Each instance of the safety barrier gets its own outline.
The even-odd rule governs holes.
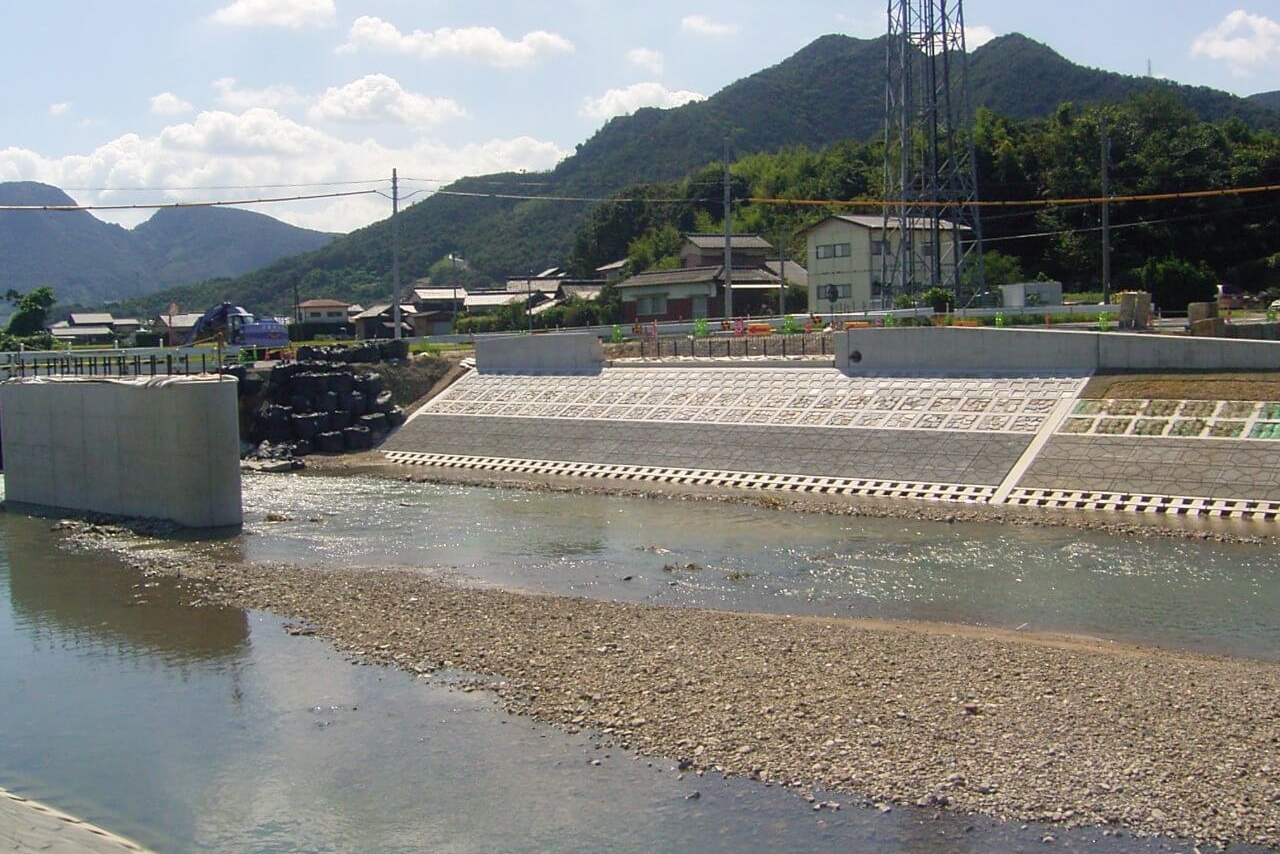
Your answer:
[[[638,340],[640,357],[653,359],[674,358],[822,357],[835,355],[830,335],[814,332],[789,335],[752,333],[744,336],[723,336],[707,338],[664,337]]]
[[[123,355],[87,355],[41,356],[17,359],[7,364],[0,364],[0,379],[31,377],[117,377],[180,376],[222,372],[222,366],[214,355],[201,353],[198,359],[187,353],[159,356]]]

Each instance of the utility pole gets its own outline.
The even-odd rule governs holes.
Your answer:
[[[781,317],[786,314],[785,297],[786,293],[785,250],[786,252],[785,237],[785,233],[780,232],[779,237],[779,302],[778,315]]]
[[[449,256],[454,272],[452,279],[452,284],[453,290],[451,303],[452,311],[452,331],[456,334],[457,310],[457,280],[456,276],[457,262],[456,254],[451,252]]]
[[[725,302],[724,313],[726,319],[733,320],[732,276],[732,255],[731,246],[732,228],[731,205],[730,166],[729,158],[730,154],[729,140],[726,136],[724,150],[724,172],[723,203],[724,229],[724,270]]]
[[[1109,305],[1111,281],[1110,215],[1109,206],[1109,175],[1110,143],[1105,113],[1101,120],[1101,183],[1103,200],[1102,205],[1102,283],[1103,303]]]
[[[393,258],[392,281],[392,318],[394,330],[394,340],[402,339],[400,295],[399,223],[398,216],[398,183],[397,170],[393,168],[392,179],[392,191],[393,211],[391,220],[392,230]]]

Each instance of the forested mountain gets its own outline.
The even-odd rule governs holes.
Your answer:
[[[1257,103],[1275,110],[1280,111],[1280,90],[1270,92],[1260,93],[1250,96],[1247,100]]]
[[[229,208],[164,208],[132,231],[100,220],[85,211],[0,211],[0,293],[12,289],[24,292],[40,286],[50,286],[62,304],[95,305],[154,292],[162,288],[218,276],[237,276],[285,257],[293,256],[328,243],[335,236],[295,227],[261,214]],[[61,189],[34,182],[0,183],[0,204],[19,206],[65,206],[77,203]]]
[[[610,121],[552,171],[538,176],[503,174],[464,179],[445,189],[482,196],[457,196],[442,192],[402,213],[402,271],[405,281],[425,275],[432,264],[450,252],[464,255],[474,269],[495,279],[565,263],[595,207],[595,203],[500,199],[482,194],[522,194],[534,179],[540,196],[605,197],[632,186],[681,179],[723,158],[726,136],[731,142],[732,160],[797,145],[816,150],[844,141],[875,139],[883,123],[885,40],[867,40],[831,35],[822,37],[783,62],[734,83],[707,100],[668,110],[646,109]],[[974,50],[969,67],[973,103],[1016,118],[1050,116],[1064,101],[1080,105],[1117,100],[1144,93],[1162,93],[1192,109],[1197,117],[1217,121],[1235,117],[1254,128],[1280,129],[1280,112],[1226,93],[1080,67],[1030,39],[1011,34]],[[391,231],[385,220],[351,234],[313,253],[282,261],[247,276],[160,294],[135,304],[139,313],[152,311],[173,299],[184,305],[201,305],[226,298],[261,311],[287,311],[297,288],[299,297],[331,296],[366,303],[390,293]],[[716,175],[709,175],[697,192],[711,199],[719,196]]]
[[[1119,102],[1081,107],[1062,105],[1050,117],[1016,120],[982,109],[974,122],[976,165],[984,202],[1018,201],[1017,206],[985,208],[982,217],[988,286],[1044,276],[1062,281],[1070,290],[1101,291],[1100,204],[1026,206],[1024,200],[1097,198],[1103,195],[1100,162],[1103,127],[1110,143],[1109,191],[1113,197],[1154,196],[1111,204],[1112,285],[1151,290],[1159,305],[1174,309],[1213,295],[1213,286],[1223,280],[1251,292],[1280,288],[1280,192],[1260,189],[1280,184],[1280,135],[1250,128],[1239,118],[1205,123],[1167,92],[1153,92]],[[799,231],[832,213],[863,212],[843,205],[811,203],[871,196],[882,166],[879,147],[870,143],[844,143],[816,152],[798,148],[743,158],[732,166],[735,199],[801,200],[807,204],[743,203],[735,205],[733,229],[787,242],[790,258],[806,251]],[[641,187],[598,207],[577,240],[570,264],[588,267],[625,254],[636,271],[677,263],[682,231],[722,232],[717,201],[705,199],[705,181],[715,176],[696,173],[687,180]]]

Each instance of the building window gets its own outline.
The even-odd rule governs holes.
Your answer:
[[[637,298],[637,316],[659,316],[667,314],[667,297],[664,295],[642,296]]]
[[[345,315],[343,312],[335,311],[327,311],[326,316],[330,318],[341,318]]]
[[[834,257],[849,257],[851,253],[851,244],[847,243],[837,243],[832,247],[834,251]]]
[[[816,257],[818,260],[832,258],[834,254],[834,245],[818,245],[816,248]]]
[[[887,248],[886,241],[879,239],[873,239],[871,242],[871,252],[872,256],[878,257],[886,254]]]

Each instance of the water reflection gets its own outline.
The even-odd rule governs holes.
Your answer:
[[[844,810],[815,812],[792,793],[746,781],[676,775],[669,760],[638,760],[582,735],[570,735],[501,713],[489,695],[457,693],[379,668],[352,666],[319,639],[289,636],[277,617],[186,609],[169,588],[134,587],[142,578],[108,559],[60,552],[45,522],[0,513],[0,591],[11,601],[0,617],[0,782],[162,851],[270,852],[327,851],[575,852],[587,850],[733,852],[748,850],[966,852],[1031,850],[1048,832],[1073,850],[1105,852],[1191,851],[1189,844],[1101,836],[1097,830],[1066,831],[900,807],[886,814],[837,794]],[[605,561],[637,561],[661,579],[674,557],[637,544],[653,541],[652,518],[626,504],[593,508],[600,524],[571,543],[597,543]],[[260,525],[235,546],[249,551],[301,541],[332,549],[331,528],[302,520]],[[664,539],[681,555],[731,555],[723,529],[705,528]],[[510,539],[469,545],[477,553],[514,551],[536,534],[514,528]],[[560,531],[572,531],[574,506],[552,505]],[[444,513],[444,528],[466,529],[473,519]],[[436,537],[421,517],[408,542]],[[565,564],[586,578],[593,557]],[[355,525],[344,504],[335,527]],[[853,562],[860,550],[843,548],[839,562]],[[720,569],[680,573],[711,580]],[[434,512],[446,503],[428,495]],[[804,566],[792,558],[779,566]]]
[[[144,579],[132,570],[94,557],[49,548],[48,521],[6,513],[4,535],[0,540],[0,560],[7,568],[8,599],[19,626],[31,628],[33,636],[73,647],[97,646],[114,654],[139,657],[156,656],[177,664],[232,658],[241,653],[250,633],[244,612],[226,608],[192,608],[185,605],[172,579]]]

